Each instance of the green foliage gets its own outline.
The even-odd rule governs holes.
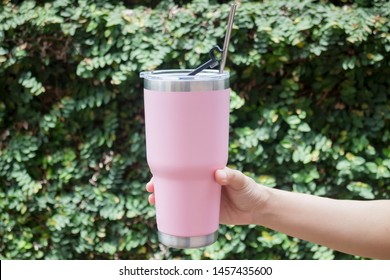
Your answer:
[[[153,206],[148,205],[144,186],[150,176],[145,158],[142,82],[138,77],[140,70],[176,68],[192,68],[206,60],[210,47],[216,44],[222,45],[229,7],[214,1],[132,1],[4,1],[0,7],[0,258],[41,259],[132,259],[155,258],[234,259],[312,259],[355,258],[257,226],[242,227],[221,226],[218,242],[206,248],[197,250],[166,249],[157,243]],[[288,1],[244,1],[237,10],[227,66],[231,74],[231,126],[229,164],[271,187],[344,199],[388,199],[390,195],[390,109],[389,105],[390,73],[390,1],[301,1]]]

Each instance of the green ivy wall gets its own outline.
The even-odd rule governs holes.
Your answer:
[[[197,0],[193,1],[16,1],[2,0],[0,6],[0,259],[7,259],[270,259],[351,259],[356,258],[258,226],[221,226],[218,242],[204,249],[190,250],[167,249],[157,243],[154,207],[149,205],[144,187],[150,176],[145,157],[142,81],[138,73],[143,70],[177,68],[192,68],[206,60],[209,49],[216,44],[222,45],[229,6],[218,1]],[[237,10],[227,66],[231,74],[231,105],[229,165],[245,172],[259,182],[272,187],[342,199],[385,199],[390,197],[390,6],[389,1],[345,1],[284,0],[280,1],[243,1]]]

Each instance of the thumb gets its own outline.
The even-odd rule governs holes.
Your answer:
[[[223,168],[225,169],[220,169],[215,172],[215,177],[216,181],[218,184],[228,186],[236,190],[240,190],[245,188],[250,184],[251,180],[251,179],[238,170],[234,170],[227,167]]]

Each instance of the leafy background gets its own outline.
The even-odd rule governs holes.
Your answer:
[[[357,257],[344,254],[258,226],[220,226],[218,242],[206,248],[182,250],[168,249],[157,242],[154,208],[148,204],[144,187],[150,176],[145,157],[142,81],[138,73],[143,70],[177,68],[192,68],[206,60],[209,49],[216,44],[222,45],[229,8],[225,1],[198,0],[190,1],[89,1],[16,1],[2,0],[0,8],[0,259],[337,259],[353,259]],[[341,199],[388,199],[390,195],[390,109],[389,105],[390,87],[390,5],[389,1],[345,0],[341,1],[283,0],[279,1],[242,1],[236,15],[227,67],[231,74],[231,117],[229,165],[245,172],[267,186]]]

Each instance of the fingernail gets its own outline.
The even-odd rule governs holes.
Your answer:
[[[227,175],[226,171],[222,170],[220,170],[219,173],[221,175],[219,175],[222,182],[223,183],[227,183]]]

